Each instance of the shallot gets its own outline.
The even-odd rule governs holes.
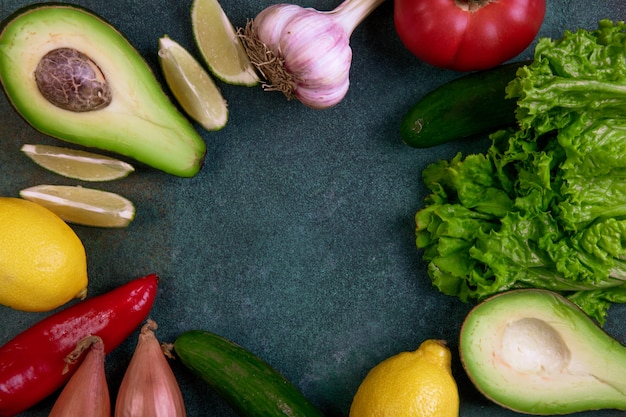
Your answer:
[[[297,98],[305,105],[317,109],[330,108],[344,99],[349,87],[349,75],[352,59],[352,51],[349,41],[354,30],[383,0],[346,0],[332,11],[325,12],[290,4],[275,4],[263,10],[238,33],[251,61],[265,80],[264,89],[271,91],[282,91],[288,99]]]
[[[63,386],[70,378],[78,366],[72,365],[68,366],[68,372],[63,372],[65,367],[64,358],[74,350],[78,342],[89,335],[98,335],[102,340],[107,353],[122,343],[145,319],[154,303],[158,288],[159,278],[155,273],[140,278],[134,279],[111,291],[82,301],[59,311],[47,317],[20,333],[0,347],[0,417],[14,417],[52,394]]]
[[[115,410],[115,417],[186,417],[186,412],[181,391],[175,376],[154,333],[158,326],[155,321],[148,319],[141,329],[136,347],[119,389]]]
[[[111,407],[109,391],[106,379],[104,365],[105,354],[103,340],[97,336],[88,336],[77,343],[76,349],[65,358],[67,366],[76,362],[87,349],[88,351],[84,359],[61,392],[48,417],[111,417]]]

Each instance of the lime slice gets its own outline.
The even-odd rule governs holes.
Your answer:
[[[21,151],[36,163],[42,167],[63,176],[84,181],[109,181],[124,178],[135,170],[132,165],[114,158],[80,150],[39,144],[26,144],[22,146]]]
[[[189,52],[179,44],[168,37],[165,36],[159,39],[159,61],[166,81],[176,99],[188,115],[208,130],[219,130],[226,125],[228,118],[228,111],[226,102],[210,76]]]
[[[39,185],[20,190],[20,196],[25,199],[39,204],[51,210],[68,223],[72,223],[89,226],[116,228],[126,227],[133,220],[135,213],[135,207],[129,200],[115,193],[77,186],[47,185]]]
[[[252,86],[258,84],[259,80],[254,67],[251,63],[243,46],[232,24],[217,0],[194,0],[191,10],[192,29],[196,43],[201,54],[212,73],[219,79],[227,83],[239,85]]]

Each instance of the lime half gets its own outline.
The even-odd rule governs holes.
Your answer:
[[[259,83],[259,79],[253,66],[232,24],[217,0],[194,0],[191,9],[192,30],[198,49],[212,73],[219,79],[227,83],[239,85],[253,86]]]
[[[20,190],[20,196],[24,199],[37,203],[49,209],[65,221],[71,223],[89,226],[116,228],[126,227],[133,220],[135,213],[135,207],[129,200],[115,193],[77,186],[47,185],[39,185]]]
[[[109,181],[124,178],[135,170],[133,166],[127,163],[114,158],[80,150],[40,144],[26,144],[22,146],[21,151],[36,163],[42,167],[65,177],[87,181]]]

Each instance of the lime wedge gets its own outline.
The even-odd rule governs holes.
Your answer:
[[[20,196],[24,199],[37,203],[51,210],[68,223],[72,223],[89,226],[113,228],[120,228],[128,226],[135,216],[135,207],[129,200],[115,193],[77,186],[47,185],[39,185],[20,190]]]
[[[42,167],[65,177],[87,181],[109,181],[124,178],[135,170],[132,165],[114,158],[80,150],[39,144],[26,144],[22,146],[21,151],[36,163]]]
[[[239,85],[252,86],[258,84],[259,80],[254,67],[251,63],[243,46],[232,24],[217,0],[194,0],[191,9],[192,30],[198,49],[212,73],[219,79],[227,83]]]
[[[185,112],[207,130],[219,130],[226,125],[228,118],[228,111],[226,102],[210,76],[190,53],[178,43],[165,36],[159,39],[159,61],[166,81],[173,94]]]

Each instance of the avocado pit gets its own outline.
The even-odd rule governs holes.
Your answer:
[[[504,331],[502,339],[502,359],[517,371],[538,374],[556,374],[566,369],[571,359],[571,354],[565,342],[557,330],[548,323],[538,318],[527,317],[510,322]]]
[[[109,105],[112,99],[111,90],[102,72],[96,63],[87,55],[73,48],[57,48],[46,53],[38,63],[35,73],[36,83],[41,94],[52,104],[60,108],[74,112],[87,112],[101,109]]]

